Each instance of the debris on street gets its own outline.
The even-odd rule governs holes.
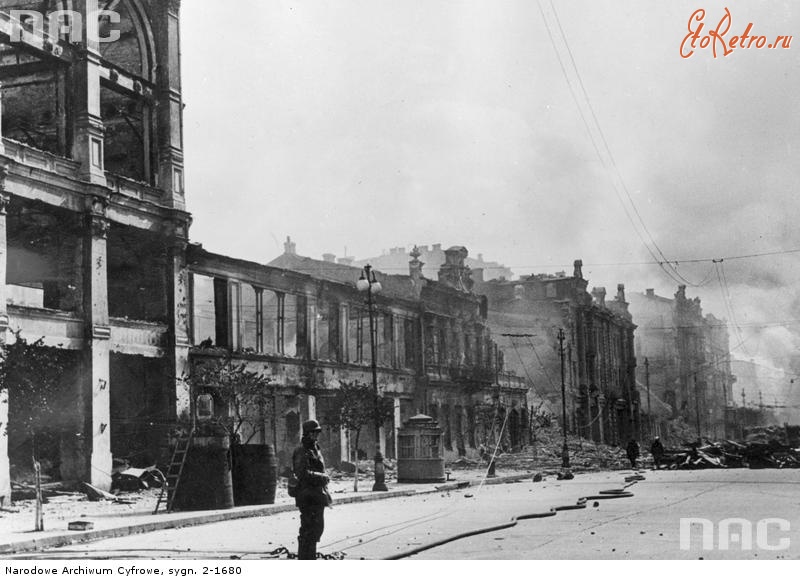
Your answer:
[[[683,449],[666,449],[660,463],[660,467],[668,469],[746,468],[754,469],[769,468],[800,468],[800,442],[790,435],[797,431],[787,428],[770,427],[772,428],[756,428],[745,436],[745,442],[726,440],[720,442],[694,443],[685,445]]]

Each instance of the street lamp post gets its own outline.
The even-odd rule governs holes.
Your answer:
[[[648,425],[648,437],[652,437],[654,434],[654,423],[651,408],[650,374],[650,365],[649,361],[647,357],[645,357],[645,377],[647,393]]]
[[[377,280],[371,266],[367,264],[364,268],[361,276],[356,284],[358,291],[366,292],[369,318],[369,330],[371,354],[371,364],[372,382],[374,391],[375,417],[375,438],[376,452],[374,460],[374,480],[373,491],[388,491],[385,481],[385,468],[380,447],[380,431],[381,425],[380,406],[380,397],[377,378],[376,341],[373,294],[381,292],[381,285]]]
[[[562,415],[563,448],[562,449],[562,468],[570,468],[569,454],[567,439],[567,425],[565,381],[565,355],[564,346],[565,334],[563,329],[559,328],[558,334],[561,374]]]

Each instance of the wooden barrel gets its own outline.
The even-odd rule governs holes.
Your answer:
[[[181,511],[215,509],[227,509],[234,506],[229,437],[225,436],[194,437],[185,462],[173,503],[173,509]]]
[[[277,484],[277,463],[273,445],[267,445],[245,444],[247,445],[233,445],[232,451],[233,466],[232,470],[234,501],[236,506],[247,505],[274,504]]]

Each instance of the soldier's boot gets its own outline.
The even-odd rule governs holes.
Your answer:
[[[298,541],[297,560],[303,560],[307,559],[307,541],[302,537],[298,535]]]

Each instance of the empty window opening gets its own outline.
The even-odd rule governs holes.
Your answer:
[[[127,460],[134,467],[145,467],[155,464],[159,459],[159,449],[167,435],[168,427],[174,419],[174,382],[168,380],[169,375],[163,360],[115,353],[111,353],[110,361],[111,379],[110,384],[111,450],[114,457]]]
[[[192,275],[192,302],[193,310],[192,314],[193,344],[205,347],[214,347],[216,336],[216,313],[214,295],[214,278],[197,274]]]
[[[167,296],[166,277],[167,265],[165,240],[156,234],[115,223],[110,229],[108,236],[107,252],[108,274],[108,299],[109,315],[113,317],[155,322],[167,322]]]
[[[13,197],[7,214],[7,275],[8,303],[16,306],[78,312],[82,310],[82,289],[83,237],[85,229],[78,214],[36,202],[29,202]]]
[[[25,52],[20,48],[6,44],[0,44],[0,81],[2,85],[2,133],[4,137],[37,149],[62,156],[69,155],[67,112],[65,92],[65,71],[57,64],[44,61]]]
[[[101,112],[105,130],[104,149],[105,167],[107,171],[141,182],[151,182],[150,159],[150,115],[149,108],[141,99],[130,97],[104,87],[101,90]]]

